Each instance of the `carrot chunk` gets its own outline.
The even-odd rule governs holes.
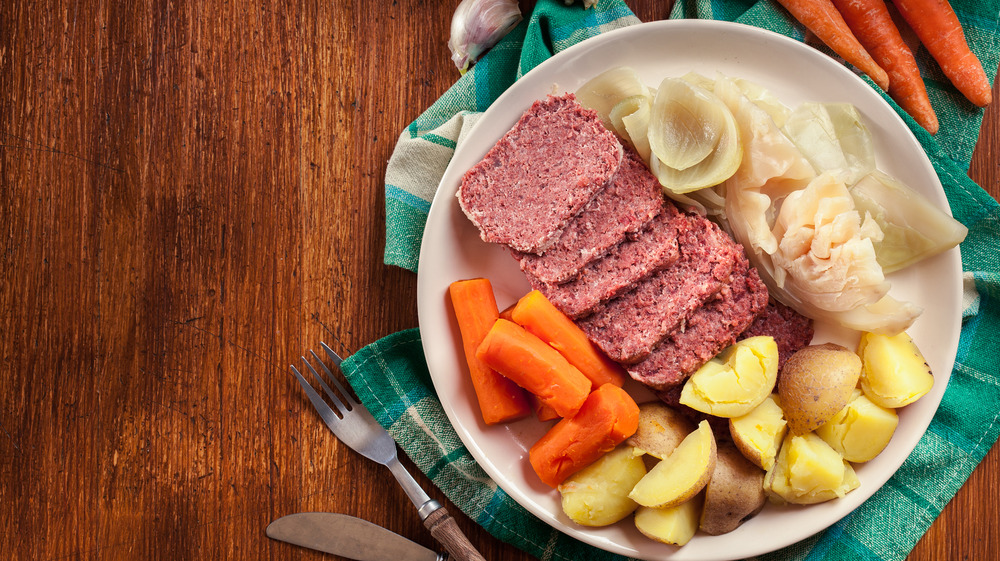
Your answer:
[[[833,2],[860,43],[866,48],[873,58],[889,75],[889,85],[888,94],[925,129],[935,135],[939,127],[938,119],[928,97],[925,85],[919,71],[915,57],[898,30],[884,0],[833,0]]]
[[[894,5],[951,82],[968,100],[981,108],[992,102],[992,93],[989,81],[979,60],[969,47],[962,26],[948,0],[894,0]]]
[[[592,383],[595,388],[607,383],[611,383],[619,387],[623,386],[627,378],[627,374],[621,366],[609,358],[593,344],[582,330],[567,316],[560,311],[539,291],[533,290],[519,300],[512,311],[511,319],[559,351],[567,360],[581,371]]]
[[[536,473],[543,482],[552,487],[556,487],[568,477],[594,462],[633,434],[638,428],[639,408],[631,396],[621,388],[612,384],[604,384],[592,392],[577,413],[558,422],[529,449],[529,460]]]
[[[476,352],[476,358],[536,396],[541,403],[552,408],[558,416],[565,417],[572,415],[581,407],[591,389],[591,383],[577,368],[572,365],[557,351],[540,339],[515,323],[502,319],[497,319]]]
[[[486,424],[491,425],[518,419],[529,415],[532,410],[527,393],[514,382],[486,365],[476,357],[476,351],[499,316],[491,283],[483,278],[454,281],[449,287],[449,293],[462,338],[464,352],[481,413]]]
[[[831,49],[845,60],[866,74],[883,90],[888,90],[889,80],[886,71],[877,64],[853,34],[841,15],[830,0],[778,0],[796,19]]]

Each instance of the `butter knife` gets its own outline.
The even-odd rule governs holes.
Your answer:
[[[365,520],[344,514],[319,512],[310,512],[287,515],[272,522],[266,529],[266,534],[269,538],[359,561],[447,561],[447,553],[437,553],[385,528]]]

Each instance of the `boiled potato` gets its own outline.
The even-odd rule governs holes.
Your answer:
[[[689,542],[698,529],[701,506],[701,499],[700,495],[675,506],[667,508],[638,507],[634,520],[637,529],[644,535],[659,542],[671,545],[682,546]]]
[[[557,487],[561,496],[563,512],[573,521],[584,526],[604,526],[616,523],[634,512],[638,505],[627,496],[637,482],[647,473],[641,456],[634,454],[631,446],[621,445],[616,448],[582,470],[574,474]]]
[[[912,403],[927,393],[933,386],[933,378],[930,368],[922,354],[910,337],[905,332],[894,336],[890,336],[868,333],[862,335],[858,353],[861,357],[864,365],[864,371],[861,377],[861,387],[867,397],[876,404],[888,408],[898,408]]]
[[[766,494],[763,489],[764,471],[746,459],[734,444],[721,442],[717,446],[717,461],[712,477],[705,489],[699,527],[704,532],[711,535],[719,535],[733,531],[745,521],[759,512],[766,502]]]
[[[787,423],[780,405],[780,398],[775,394],[771,394],[749,414],[729,420],[730,433],[734,443],[741,453],[749,460],[762,469],[767,470],[773,465],[782,441],[787,431]]]
[[[812,504],[823,502],[841,497],[858,487],[860,483],[852,466],[838,453],[813,432],[800,435],[789,433],[786,437],[773,467],[765,474],[764,487],[772,501],[777,503]]]
[[[888,445],[898,424],[898,416],[894,410],[882,407],[874,403],[859,390],[855,389],[848,404],[828,422],[816,429],[815,433],[850,462],[866,462],[876,457]]]
[[[777,385],[782,407],[791,433],[800,435],[810,432],[825,423],[845,406],[858,382],[862,368],[861,360],[857,354],[839,345],[827,343],[819,345],[811,345],[798,350],[788,358],[784,365]]]
[[[732,345],[700,368],[684,383],[679,402],[703,413],[719,417],[730,418],[746,415],[762,402],[773,391],[778,371],[778,347],[771,336],[758,336],[745,339]]]
[[[642,506],[661,508],[675,506],[691,498],[703,489],[710,479],[715,468],[717,448],[713,432],[707,421],[701,421],[696,430],[684,438],[674,451],[655,465],[635,486],[628,496]]]
[[[689,418],[662,402],[658,401],[644,403],[639,405],[640,412],[638,430],[625,442],[643,452],[660,459],[667,457],[680,443],[685,437],[696,429],[696,425]]]

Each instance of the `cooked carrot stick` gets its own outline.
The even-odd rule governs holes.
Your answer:
[[[570,416],[578,410],[591,390],[591,382],[557,351],[540,339],[515,323],[499,318],[487,334],[475,355],[487,365],[536,396],[542,404],[549,406],[561,417]]]
[[[886,71],[879,66],[855,37],[840,14],[830,0],[778,0],[797,20],[813,33],[837,54],[866,74],[883,90],[888,90],[889,80]]]
[[[476,351],[490,329],[498,318],[498,312],[491,284],[487,279],[479,278],[453,282],[448,289],[463,342],[463,347],[480,410],[485,423],[489,425],[506,422],[527,416],[531,413],[531,406],[526,392],[512,381],[484,364],[476,356]]]
[[[533,394],[531,397],[534,404],[536,418],[542,422],[547,422],[559,418],[559,416],[552,408],[541,403]]]
[[[970,50],[961,25],[956,14],[947,0],[894,0],[894,4],[903,17],[955,87],[968,99],[977,106],[984,107],[992,101],[991,86],[980,61]]]
[[[938,119],[928,97],[924,83],[912,52],[904,41],[883,0],[833,0],[833,2],[860,43],[865,47],[872,57],[889,75],[889,83],[888,94],[925,129],[935,135],[939,127]]]
[[[499,317],[505,319],[509,321],[513,321],[512,316],[512,312],[517,303],[515,302],[499,312]]]
[[[592,383],[595,388],[608,382],[621,387],[627,379],[627,373],[620,365],[609,358],[593,344],[582,330],[567,316],[560,311],[539,291],[533,290],[519,300],[512,311],[511,316],[513,320],[560,352],[568,361],[579,369]]]
[[[628,393],[613,384],[606,384],[593,391],[576,414],[558,422],[529,449],[529,460],[539,478],[549,486],[556,487],[569,476],[597,460],[633,434],[638,428],[639,408]]]

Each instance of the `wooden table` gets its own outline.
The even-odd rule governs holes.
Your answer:
[[[138,2],[31,4],[7,1],[0,8],[0,365],[0,559],[321,559],[317,554],[266,539],[262,530],[274,517],[295,511],[324,510],[359,515],[431,547],[436,547],[401,494],[383,485],[387,472],[337,443],[316,418],[287,367],[322,338],[351,351],[392,332],[417,325],[414,274],[381,264],[384,235],[383,174],[398,133],[458,78],[447,47],[452,2]],[[997,548],[998,451],[994,449],[914,550],[912,560],[994,558]],[[970,174],[997,197],[1000,108],[990,106]],[[529,558],[458,515],[460,525],[490,560],[509,561]],[[633,0],[628,3],[646,21],[667,17],[668,3]]]

